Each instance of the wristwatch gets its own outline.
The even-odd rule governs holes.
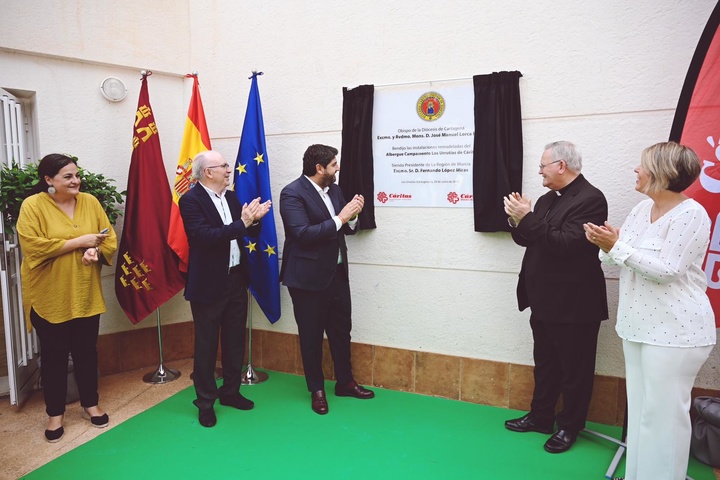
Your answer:
[[[517,228],[517,224],[513,219],[512,217],[508,217],[507,221],[508,221],[509,226],[512,228]]]

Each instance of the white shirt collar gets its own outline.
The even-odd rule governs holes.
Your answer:
[[[226,192],[227,192],[227,188],[224,189],[221,193],[222,194],[217,194],[216,192],[206,186],[200,181],[196,182],[201,185],[206,190],[209,195],[214,196],[221,198],[223,198]]]
[[[329,190],[329,186],[322,188],[314,182],[311,178],[306,175],[304,175],[305,179],[306,177],[314,187],[318,193],[322,193],[327,194],[328,190]]]

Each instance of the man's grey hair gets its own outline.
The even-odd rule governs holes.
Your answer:
[[[565,163],[568,169],[576,173],[580,173],[582,169],[582,156],[580,152],[573,143],[566,141],[557,141],[546,145],[544,150],[549,150],[553,161],[558,161],[563,160]]]
[[[216,152],[209,150],[198,153],[194,158],[192,164],[192,174],[193,178],[197,180],[201,180],[205,176],[205,172],[206,166],[210,158],[211,154]]]

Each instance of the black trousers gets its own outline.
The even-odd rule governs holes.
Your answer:
[[[56,416],[64,414],[67,391],[68,371],[68,354],[72,355],[75,373],[81,405],[86,408],[98,405],[98,365],[97,342],[99,327],[99,314],[91,317],[78,318],[57,324],[48,322],[31,309],[30,315],[31,323],[35,329],[41,343],[41,372],[46,411],[49,416]]]
[[[324,376],[322,368],[322,349],[324,332],[326,333],[334,365],[335,377],[338,383],[343,384],[353,381],[350,350],[352,321],[351,322],[351,299],[348,279],[341,265],[339,265],[328,288],[322,291],[313,291],[294,288],[289,288],[300,339],[301,354],[307,386],[310,392],[324,390]]]
[[[248,299],[247,298],[247,285],[238,266],[229,272],[229,279],[225,290],[217,301],[213,303],[190,302],[195,332],[194,370],[193,375],[197,399],[193,403],[200,409],[211,408],[218,397],[230,397],[238,395],[241,384],[245,347]],[[214,376],[219,339],[221,343],[222,355],[223,382],[219,390]]]
[[[533,419],[542,424],[552,424],[556,419],[559,428],[575,432],[582,430],[585,425],[593,388],[597,342],[600,322],[560,323],[541,321],[531,315],[530,321],[534,340],[533,354],[535,363],[534,374],[535,385],[530,413]],[[563,397],[563,408],[555,417],[555,409],[561,393]]]

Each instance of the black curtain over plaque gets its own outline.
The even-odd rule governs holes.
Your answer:
[[[374,93],[374,85],[362,85],[353,89],[343,88],[342,146],[341,151],[341,172],[339,176],[339,184],[348,202],[356,194],[361,193],[365,200],[364,207],[359,217],[359,229],[376,229],[374,210],[374,174],[372,144],[372,128]]]
[[[497,72],[486,75],[473,76],[475,127],[473,161],[474,230],[478,232],[510,231],[503,205],[503,197],[512,192],[521,192],[522,182],[523,150],[519,80],[522,75],[518,70],[510,72]]]

